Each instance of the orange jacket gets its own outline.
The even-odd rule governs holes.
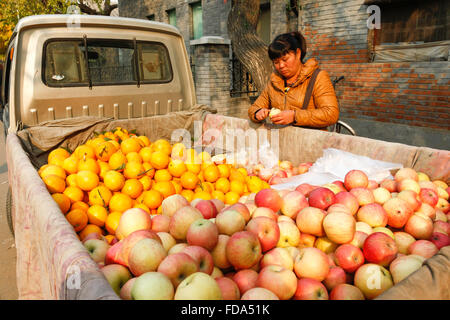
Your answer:
[[[332,83],[327,72],[322,69],[317,76],[310,101],[306,110],[301,110],[307,88],[312,74],[318,67],[318,61],[311,57],[303,66],[297,80],[286,94],[284,92],[284,79],[276,72],[272,73],[270,77],[270,81],[255,102],[249,107],[248,112],[249,117],[253,122],[258,122],[255,117],[255,113],[262,108],[277,108],[281,110],[295,110],[295,120],[293,125],[306,127],[323,128],[336,123],[339,117],[339,109],[337,100]]]

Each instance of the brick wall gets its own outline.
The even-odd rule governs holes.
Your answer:
[[[337,85],[336,91],[340,104],[342,118],[369,120],[415,126],[450,130],[449,98],[450,94],[450,71],[448,62],[403,62],[375,63],[369,62],[369,53],[368,49],[371,35],[367,26],[366,21],[369,15],[366,11],[367,6],[362,5],[363,0],[302,0],[303,9],[299,17],[299,27],[306,37],[308,45],[308,52],[307,57],[314,57],[318,59],[322,69],[327,70],[332,78],[342,75],[346,78]]]

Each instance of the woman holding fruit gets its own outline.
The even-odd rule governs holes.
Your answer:
[[[250,107],[248,111],[249,118],[255,122],[261,122],[269,116],[273,123],[283,125],[291,125],[323,129],[337,122],[339,115],[339,107],[333,86],[327,72],[319,69],[317,60],[313,58],[309,59],[304,63],[304,58],[306,54],[306,40],[300,32],[293,32],[278,35],[269,46],[268,54],[273,63],[275,69],[270,77],[270,81],[256,101]],[[312,81],[311,85],[308,91],[308,85]]]

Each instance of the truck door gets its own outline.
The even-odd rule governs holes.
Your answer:
[[[7,134],[9,126],[9,101],[10,91],[9,93],[10,75],[11,67],[14,54],[14,46],[12,45],[8,50],[5,57],[6,59],[2,77],[1,93],[0,114],[0,119],[3,123],[4,130],[5,134],[5,139]]]

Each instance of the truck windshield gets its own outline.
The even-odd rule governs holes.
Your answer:
[[[44,47],[44,55],[43,80],[46,85],[59,87],[70,86],[89,86],[89,79],[93,86],[108,85],[134,84],[140,83],[164,83],[172,81],[172,70],[169,55],[166,47],[161,43],[140,41],[136,42],[125,40],[87,39],[86,45],[82,39],[59,39],[47,41]],[[139,74],[135,71],[139,69]]]

